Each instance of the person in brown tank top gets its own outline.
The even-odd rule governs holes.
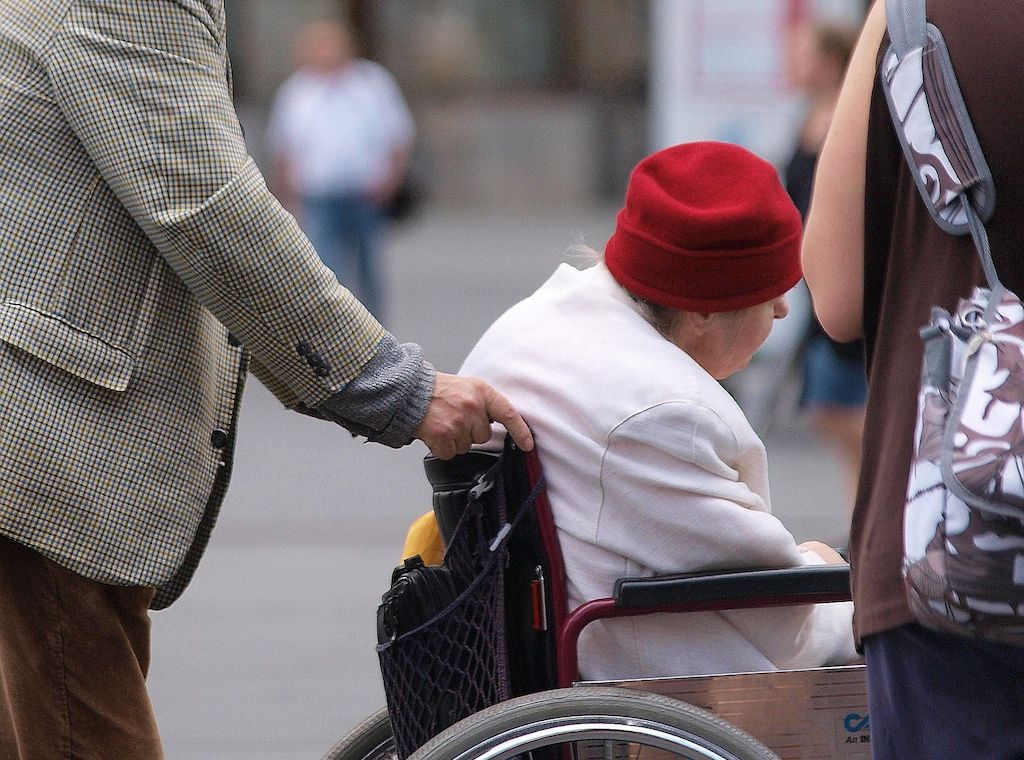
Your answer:
[[[887,45],[884,4],[879,0],[871,10],[851,65],[819,163],[803,249],[804,271],[821,324],[835,340],[865,339],[869,384],[864,450],[851,535],[851,557],[856,635],[866,655],[874,759],[1024,758],[1024,649],[934,633],[915,624],[905,600],[901,576],[903,508],[912,449],[922,349],[918,329],[927,323],[932,305],[951,309],[984,278],[969,236],[955,238],[941,231],[924,208],[901,152],[877,76],[879,57]],[[996,211],[988,227],[995,265],[1007,287],[1020,295],[1024,288],[1024,154],[1019,133],[1024,122],[1024,80],[1020,75],[1024,30],[1024,5],[1003,0],[928,0],[928,20],[942,29],[972,121],[996,183]]]

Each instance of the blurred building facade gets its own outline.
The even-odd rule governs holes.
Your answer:
[[[777,69],[777,21],[827,8],[861,12],[863,0],[226,0],[236,97],[252,153],[261,160],[261,126],[274,91],[291,70],[290,41],[303,22],[336,14],[352,20],[364,55],[385,65],[395,75],[413,110],[419,132],[413,172],[434,203],[456,206],[535,209],[611,202],[620,199],[630,168],[652,148],[684,139],[726,139],[747,145],[772,159],[777,148],[763,125],[770,124],[780,135],[790,128],[792,106]],[[734,69],[747,78],[737,90]]]

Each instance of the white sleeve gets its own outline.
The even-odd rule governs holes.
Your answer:
[[[372,63],[371,76],[380,107],[380,118],[383,132],[388,136],[388,140],[392,147],[400,148],[411,144],[415,135],[415,124],[408,106],[394,77],[384,67]]]
[[[795,540],[778,519],[770,514],[764,496],[750,489],[739,468],[750,460],[749,452],[740,451],[735,434],[711,408],[688,401],[672,401],[655,406],[627,418],[610,433],[602,463],[600,481],[603,496],[596,538],[597,542],[656,574],[745,567],[786,567],[802,564]],[[747,467],[765,467],[761,447],[753,465]]]
[[[760,452],[741,451],[732,430],[711,408],[683,401],[662,404],[637,414],[620,424],[610,435],[601,474],[603,499],[596,537],[599,544],[623,555],[638,571],[658,574],[723,569],[790,567],[823,562],[817,555],[800,549],[791,533],[768,510],[763,497],[751,490],[743,480],[741,469],[759,461]],[[779,668],[808,667],[852,661],[856,657],[852,636],[852,604],[835,604],[726,612],[722,616]]]
[[[289,117],[294,111],[294,105],[291,90],[291,80],[287,80],[277,92],[271,106],[267,123],[264,134],[264,141],[271,155],[278,156],[286,154],[292,150],[291,135],[293,131]]]

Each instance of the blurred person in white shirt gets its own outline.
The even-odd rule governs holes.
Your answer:
[[[352,30],[342,22],[322,19],[302,27],[295,40],[296,71],[281,85],[272,107],[267,136],[272,158],[276,194],[298,219],[323,261],[378,319],[383,319],[383,296],[378,250],[385,220],[385,208],[401,185],[406,172],[416,129],[406,103],[392,75],[379,64],[356,56]]]

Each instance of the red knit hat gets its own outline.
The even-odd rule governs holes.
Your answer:
[[[799,252],[802,227],[800,215],[781,184],[773,166],[740,146],[717,142],[697,142],[673,146],[650,155],[637,165],[629,180],[624,208],[618,214],[616,228],[605,249],[606,265],[618,282],[631,293],[657,304],[677,309],[705,313],[737,310],[769,301],[791,289],[801,278]]]

